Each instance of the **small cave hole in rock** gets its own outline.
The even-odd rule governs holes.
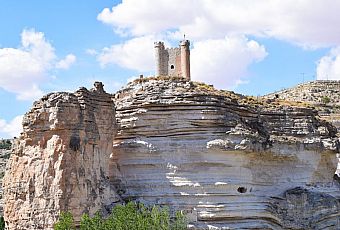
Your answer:
[[[240,193],[246,193],[247,189],[248,188],[242,187],[240,187],[236,190]]]
[[[170,68],[173,69],[174,69],[174,65],[171,65]]]
[[[78,151],[80,148],[80,138],[76,136],[71,136],[69,146],[73,151]]]

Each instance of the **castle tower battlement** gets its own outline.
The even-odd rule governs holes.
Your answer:
[[[182,40],[179,45],[179,47],[173,48],[165,48],[164,43],[160,41],[154,42],[155,54],[155,62],[156,66],[155,75],[158,76],[166,75],[171,76],[182,77],[190,81],[191,77],[190,76],[190,44],[189,40]]]

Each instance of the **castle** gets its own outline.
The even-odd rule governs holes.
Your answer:
[[[182,77],[190,81],[190,44],[189,40],[181,40],[179,47],[175,48],[165,48],[164,43],[160,41],[154,43],[155,50],[156,70],[155,75],[158,76],[167,76],[165,75],[171,76]]]

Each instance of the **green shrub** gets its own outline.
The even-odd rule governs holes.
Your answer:
[[[2,179],[4,177],[5,173],[4,171],[2,172],[0,172],[0,179]],[[0,221],[0,223],[1,223],[1,222]],[[1,230],[1,227],[0,229]]]
[[[331,101],[329,97],[325,96],[323,97],[322,97],[321,101],[322,99],[322,103],[326,104],[330,102]]]
[[[180,212],[176,212],[175,218],[171,219],[169,210],[167,207],[161,208],[157,206],[147,207],[142,204],[137,204],[133,202],[129,202],[128,204],[115,206],[110,216],[105,219],[98,212],[91,218],[89,215],[85,214],[81,217],[80,226],[80,230],[128,230],[132,229],[139,230],[185,230],[187,224],[185,216]],[[60,218],[59,222],[56,223],[55,228],[59,230],[74,229],[74,225],[72,215],[63,213]]]
[[[172,229],[175,230],[181,230],[186,229],[187,223],[186,217],[181,212],[177,211],[175,217],[176,221],[174,222],[173,227]]]
[[[105,230],[105,220],[101,217],[99,213],[97,213],[93,216],[95,217],[90,218],[87,214],[84,214],[81,219],[80,228],[82,230],[93,230],[91,229]]]
[[[76,229],[74,224],[74,220],[72,214],[69,212],[62,212],[57,223],[55,223],[54,228],[56,230],[74,230]]]
[[[0,218],[0,230],[5,230],[5,223],[4,218],[2,215]]]

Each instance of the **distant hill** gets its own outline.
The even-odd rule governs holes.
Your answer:
[[[340,81],[332,80],[317,80],[297,85],[297,86],[279,91],[269,94],[264,96],[265,99],[274,100],[294,101],[295,102],[304,102],[314,107],[318,111],[321,118],[330,122],[338,128],[339,131],[340,125]]]

